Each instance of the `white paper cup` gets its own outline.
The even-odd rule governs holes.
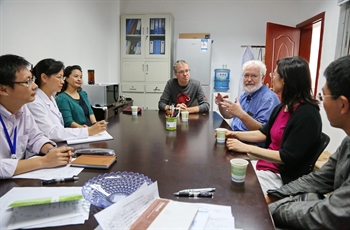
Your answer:
[[[216,139],[218,143],[224,143],[226,139],[226,131],[228,131],[224,128],[217,128],[216,131]]]
[[[189,112],[187,111],[181,111],[181,117],[183,122],[188,122]]]
[[[132,111],[132,115],[137,115],[138,111],[138,106],[131,106]]]
[[[238,158],[236,158],[230,160],[231,166],[231,180],[238,183],[241,183],[245,181],[247,166],[249,162],[247,160]]]

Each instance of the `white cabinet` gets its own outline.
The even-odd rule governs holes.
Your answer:
[[[165,85],[172,75],[173,51],[173,16],[169,13],[163,14],[130,14],[121,16],[121,90],[122,94],[133,99],[135,104],[146,109],[157,109],[159,100]]]

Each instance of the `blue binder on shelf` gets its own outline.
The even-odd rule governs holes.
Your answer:
[[[128,54],[129,54],[131,45],[131,41],[127,40],[126,39],[125,53]]]
[[[134,19],[127,19],[126,26],[126,34],[129,34],[131,30],[133,23],[134,23]]]
[[[165,34],[165,18],[162,18],[161,21],[161,32],[159,33],[164,34]]]
[[[152,19],[154,18],[150,19],[150,34],[154,34],[154,19]]]
[[[159,20],[160,19],[156,18],[154,20],[154,34],[159,34]]]
[[[141,53],[141,41],[138,41],[136,45],[135,52],[136,55],[140,55]]]
[[[161,41],[159,40],[154,40],[153,43],[154,41],[153,45],[154,43],[153,48],[153,54],[160,54],[161,50]]]

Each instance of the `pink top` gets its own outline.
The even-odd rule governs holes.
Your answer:
[[[288,111],[286,113],[283,108],[282,108],[277,116],[275,121],[272,126],[270,131],[271,139],[271,143],[268,148],[268,149],[275,150],[279,150],[281,146],[283,134],[287,123],[291,115]],[[258,170],[270,171],[275,173],[279,173],[279,168],[277,163],[273,163],[260,159],[259,159],[257,163],[256,168]],[[294,110],[298,107],[299,103],[298,105],[294,107]]]

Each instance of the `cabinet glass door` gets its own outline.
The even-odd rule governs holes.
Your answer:
[[[156,57],[163,56],[167,53],[166,46],[166,32],[167,18],[165,17],[159,16],[149,17],[149,40],[148,55],[151,57]]]
[[[140,18],[127,18],[122,22],[126,24],[125,25],[124,34],[125,32],[125,45],[123,50],[122,48],[122,52],[124,52],[125,56],[129,57],[134,56],[141,56],[142,54],[142,38],[141,40],[142,34],[142,19]]]

